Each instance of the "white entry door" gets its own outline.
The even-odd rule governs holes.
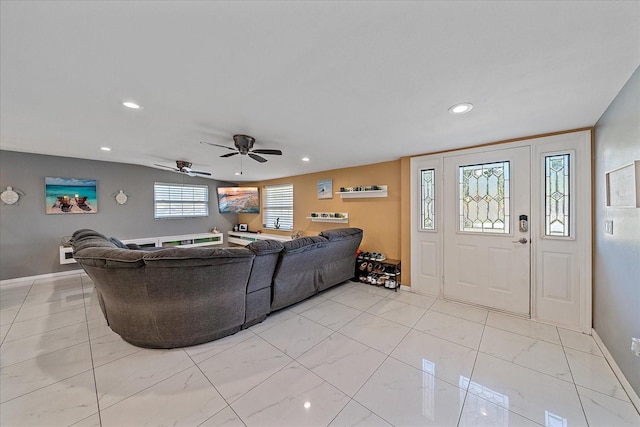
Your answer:
[[[531,220],[531,195],[530,146],[514,148],[494,150],[471,154],[446,156],[443,164],[444,184],[444,279],[443,293],[445,298],[476,304],[529,317],[531,288],[530,284],[531,238],[529,228]]]

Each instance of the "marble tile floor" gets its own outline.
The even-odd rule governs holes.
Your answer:
[[[405,291],[395,292],[350,281],[294,306],[270,315],[264,322],[220,340],[196,346],[169,350],[142,349],[128,344],[108,328],[99,309],[92,284],[86,275],[81,274],[4,286],[0,291],[0,426],[24,426],[295,426],[492,426],[605,427],[640,426],[640,417],[591,336]]]

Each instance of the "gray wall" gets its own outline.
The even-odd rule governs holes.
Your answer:
[[[233,185],[225,182],[177,174],[173,172],[134,165],[5,151],[0,151],[0,189],[11,186],[25,192],[18,205],[0,205],[0,280],[78,269],[77,264],[59,265],[59,248],[62,237],[70,235],[78,228],[92,228],[108,236],[115,236],[122,239],[207,232],[214,226],[225,233],[238,221],[237,214],[220,215],[218,211],[216,189],[217,185]],[[153,182],[182,183],[209,185],[210,190],[209,218],[153,220]],[[97,180],[98,214],[45,215],[44,179],[48,177],[61,177],[90,178]],[[111,195],[121,189],[131,196],[126,205],[118,205]]]
[[[640,357],[634,356],[630,350],[632,337],[640,337],[640,208],[614,208],[605,206],[605,173],[640,159],[640,67],[634,73],[596,125],[594,155],[595,160],[594,273],[594,328],[605,344],[635,391],[640,395]],[[613,235],[604,234],[604,219],[613,220]]]

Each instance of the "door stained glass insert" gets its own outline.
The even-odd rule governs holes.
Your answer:
[[[459,231],[500,234],[508,234],[510,221],[509,206],[509,171],[510,165],[508,161],[459,167],[459,200],[460,204],[459,213]]]
[[[557,154],[559,155],[545,156],[545,236],[564,237],[570,237],[570,220],[569,166],[570,154]]]
[[[420,216],[421,222],[420,222],[422,230],[435,230],[435,169],[428,169],[426,170],[421,170],[421,209]]]

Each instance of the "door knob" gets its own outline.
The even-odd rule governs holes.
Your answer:
[[[519,243],[524,244],[528,243],[528,240],[524,237],[520,239],[515,241],[511,241],[514,243]]]

